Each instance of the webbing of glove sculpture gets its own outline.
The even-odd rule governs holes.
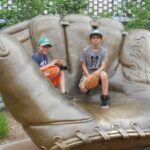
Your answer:
[[[125,41],[121,52],[120,53],[120,60],[121,64],[118,68],[110,83],[116,90],[121,91],[126,94],[130,95],[133,97],[144,99],[148,99],[149,101],[150,85],[150,60],[149,62],[150,53],[149,49],[150,45],[150,32],[143,29],[136,29],[129,31],[125,39]]]

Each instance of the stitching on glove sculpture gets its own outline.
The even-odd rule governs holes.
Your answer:
[[[88,34],[92,27],[92,19],[86,16],[72,15],[65,16],[62,20],[57,16],[45,15],[47,16],[39,16],[29,21],[1,31],[0,36],[0,91],[3,97],[5,103],[8,109],[17,121],[21,123],[23,127],[31,139],[40,149],[51,150],[65,150],[69,149],[76,150],[82,149],[83,150],[122,150],[120,149],[129,150],[130,148],[145,147],[150,145],[150,121],[149,117],[150,113],[150,103],[149,94],[150,90],[149,79],[150,79],[149,68],[150,63],[148,58],[150,54],[149,49],[150,32],[138,29],[129,31],[127,35],[122,36],[123,26],[118,22],[108,19],[102,19],[98,21],[98,27],[103,31],[105,42],[101,43],[108,49],[108,63],[107,70],[109,77],[110,87],[111,107],[106,111],[99,108],[99,95],[96,90],[92,95],[84,95],[80,94],[77,86],[82,72],[79,68],[79,58],[81,51],[88,43]],[[49,58],[57,57],[66,60],[69,70],[66,75],[67,81],[67,87],[70,93],[74,95],[78,99],[74,102],[66,99],[45,79],[31,58],[31,54],[36,47],[37,40],[43,35],[47,37],[52,37],[55,47],[49,54]],[[64,22],[68,22],[66,25]]]

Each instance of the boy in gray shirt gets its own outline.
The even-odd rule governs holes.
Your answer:
[[[82,53],[80,59],[81,64],[83,72],[83,75],[80,81],[79,86],[81,93],[85,93],[88,92],[89,89],[86,89],[84,85],[84,83],[89,75],[92,74],[94,74],[99,77],[100,82],[102,86],[101,104],[101,108],[109,108],[109,104],[108,87],[108,77],[106,72],[104,71],[106,66],[107,58],[107,51],[105,48],[101,47],[101,41],[103,36],[101,32],[98,30],[94,30],[90,33],[90,37],[91,45],[85,48]]]

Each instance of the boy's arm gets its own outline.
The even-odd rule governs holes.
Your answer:
[[[102,63],[102,64],[97,71],[101,72],[101,71],[105,70],[106,66],[106,61],[105,61],[103,62]]]
[[[46,66],[40,67],[41,72],[42,71],[45,70],[45,69],[50,67],[51,66],[53,65],[47,64]]]
[[[106,62],[104,61],[100,67],[95,71],[94,70],[94,74],[99,76],[99,73],[104,70],[105,70],[106,66]]]
[[[102,63],[100,67],[94,72],[94,74],[99,75],[100,72],[105,70],[107,61],[108,61],[107,56],[108,56],[107,51],[106,49],[103,54],[104,54],[102,58]]]
[[[41,72],[42,71],[45,70],[45,69],[55,65],[58,63],[58,60],[56,59],[52,61],[48,64],[42,67],[40,67]]]
[[[86,64],[82,62],[82,69],[85,75],[85,76],[89,76],[90,75],[87,68]]]
[[[88,77],[90,74],[87,68],[87,63],[86,65],[87,60],[87,56],[85,50],[86,49],[84,49],[80,57],[80,60],[82,68],[84,75]]]

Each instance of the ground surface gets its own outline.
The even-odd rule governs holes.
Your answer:
[[[10,129],[9,133],[4,139],[0,139],[0,145],[7,143],[8,143],[19,140],[24,139],[29,137],[27,135],[20,124],[12,117],[10,113],[6,112],[6,115],[8,119],[9,123],[9,129]]]

